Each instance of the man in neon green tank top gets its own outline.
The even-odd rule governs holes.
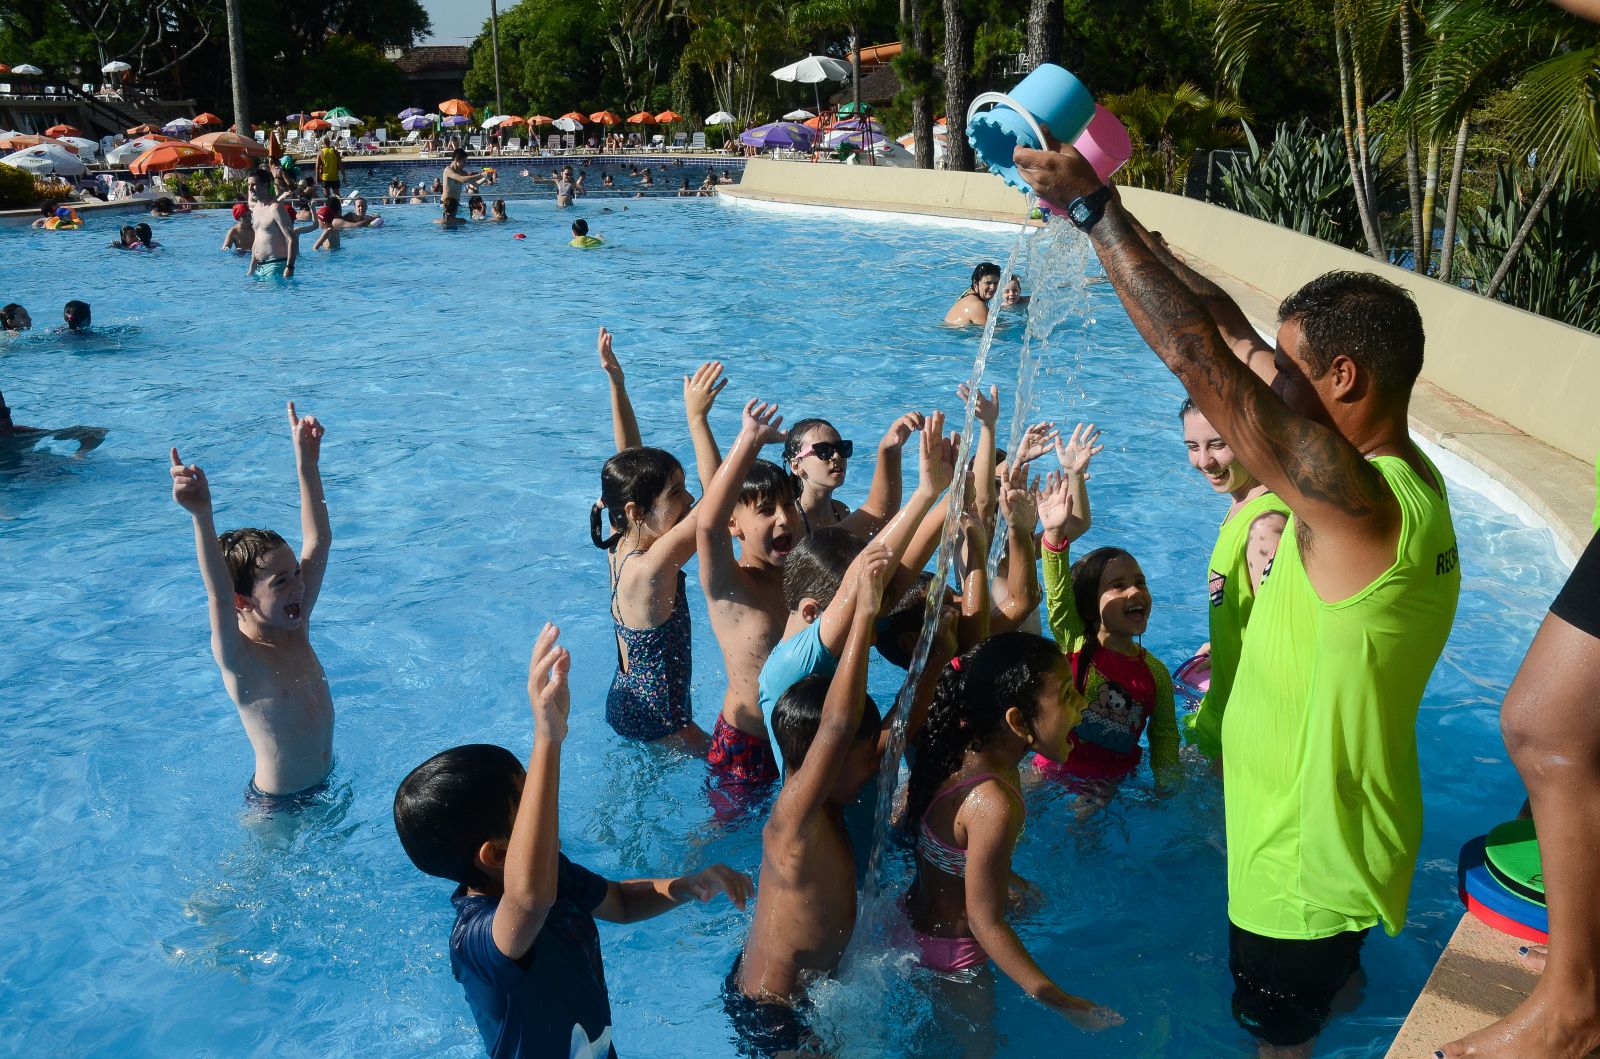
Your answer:
[[[1255,608],[1223,725],[1234,1017],[1264,1045],[1307,1056],[1337,994],[1357,968],[1366,931],[1380,922],[1392,934],[1402,927],[1421,836],[1421,800],[1414,725],[1422,694],[1452,625],[1460,584],[1455,538],[1442,478],[1409,438],[1406,410],[1423,358],[1423,322],[1406,291],[1372,273],[1324,274],[1284,301],[1271,369],[1263,363],[1264,343],[1226,338],[1218,324],[1221,291],[1180,270],[1070,145],[1014,152],[1020,176],[1089,234],[1101,263],[1136,327],[1249,469],[1288,505],[1292,515]]]

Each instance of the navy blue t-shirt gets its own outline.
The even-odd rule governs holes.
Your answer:
[[[514,961],[499,951],[492,937],[492,920],[500,898],[466,893],[463,885],[451,899],[458,913],[450,939],[452,972],[462,985],[489,1055],[495,1059],[571,1059],[575,1056],[617,1059],[610,1041],[611,1016],[597,929],[592,912],[606,897],[608,881],[559,855],[557,897],[535,942],[521,960]]]

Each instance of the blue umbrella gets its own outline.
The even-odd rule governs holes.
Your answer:
[[[300,124],[307,120],[312,116],[308,113],[294,113],[286,116],[284,120],[291,123]]]
[[[426,113],[422,113],[405,117],[401,122],[402,127],[408,130],[418,130],[429,129],[434,126],[434,119]]]
[[[805,149],[811,146],[812,130],[796,123],[781,121],[751,128],[740,135],[740,142],[746,145],[761,148],[786,148]]]
[[[471,122],[469,117],[462,115],[451,115],[444,118],[442,124],[451,127],[467,125]]]
[[[425,115],[427,112],[419,108],[412,107],[404,110],[399,113],[398,117],[403,120],[409,118]]]

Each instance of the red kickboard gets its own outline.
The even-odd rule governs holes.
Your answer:
[[[1520,924],[1487,908],[1470,895],[1463,893],[1462,897],[1468,911],[1486,925],[1516,938],[1541,944],[1548,943],[1548,934]]]

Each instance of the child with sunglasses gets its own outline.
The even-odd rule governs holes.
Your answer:
[[[853,452],[853,441],[843,439],[831,423],[821,418],[803,419],[791,428],[784,444],[784,460],[791,478],[805,533],[837,525],[866,540],[879,531],[901,506],[901,449],[909,437],[924,426],[921,413],[911,412],[896,419],[878,446],[878,460],[867,498],[854,513],[832,495],[843,484]]]

